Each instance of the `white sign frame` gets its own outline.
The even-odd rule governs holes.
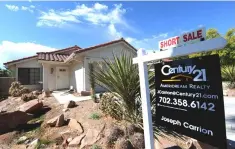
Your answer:
[[[144,128],[145,148],[148,149],[154,149],[154,142],[152,124],[151,104],[150,103],[150,94],[148,78],[147,62],[157,60],[174,57],[183,56],[199,52],[217,50],[224,48],[226,46],[227,42],[223,37],[219,37],[217,38],[216,38],[200,42],[194,44],[190,44],[182,47],[173,48],[165,51],[160,51],[155,53],[147,54],[146,55],[146,51],[143,49],[138,49],[138,54],[136,58],[133,58],[133,64],[137,64],[138,62],[139,70],[140,84],[142,103],[143,122]]]

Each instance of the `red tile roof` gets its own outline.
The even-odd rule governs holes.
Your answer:
[[[10,61],[2,64],[7,65],[8,65],[8,64],[20,61],[29,59],[34,58],[38,57],[36,56],[38,55],[33,55],[35,56],[26,57],[19,59]]]
[[[71,52],[71,53],[77,50],[82,49],[78,46],[77,45],[70,47],[58,50],[49,52],[46,53],[55,53],[58,54],[56,53],[67,52]],[[33,55],[35,56],[25,57],[20,59],[14,60],[4,63],[4,65],[6,65],[17,62],[24,60],[31,59],[32,58],[36,58],[39,56],[37,55]]]
[[[75,53],[80,53],[94,49],[101,47],[104,47],[115,43],[124,42],[129,46],[135,50],[136,52],[137,50],[135,48],[122,38],[120,39],[109,42],[101,44],[95,46],[87,47],[89,48],[80,49],[74,52]]]
[[[61,54],[47,53],[38,53],[38,60],[48,61],[63,62],[69,57],[69,55]]]
[[[38,60],[53,61],[62,62],[66,61],[64,60],[70,56],[67,54],[76,53],[80,53],[88,51],[94,49],[107,46],[116,43],[123,42],[125,43],[136,51],[137,51],[134,47],[122,38],[120,39],[105,43],[90,47],[82,49],[78,46],[77,45],[63,49],[50,52],[42,52],[36,53],[39,55],[30,56],[32,57],[27,57],[20,59],[15,60],[4,63],[4,65],[8,65],[8,64],[32,58],[37,58],[38,56]],[[62,54],[65,53],[66,51],[66,54]]]

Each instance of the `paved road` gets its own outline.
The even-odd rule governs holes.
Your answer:
[[[227,139],[234,141],[235,141],[235,97],[226,97],[225,95],[224,99],[225,109],[226,127]]]

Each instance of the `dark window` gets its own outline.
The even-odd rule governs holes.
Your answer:
[[[25,85],[29,85],[38,84],[38,83],[40,80],[40,68],[18,68],[18,81],[22,83],[21,84]]]

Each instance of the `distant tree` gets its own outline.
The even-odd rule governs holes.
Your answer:
[[[0,77],[11,77],[12,75],[12,71],[11,71],[7,69],[0,68]]]

